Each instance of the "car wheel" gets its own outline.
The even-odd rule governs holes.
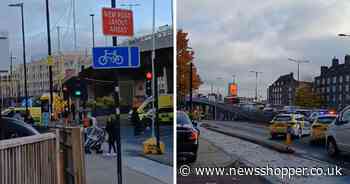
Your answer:
[[[330,139],[327,144],[327,152],[329,156],[334,157],[338,154],[338,149],[336,143],[334,139]]]

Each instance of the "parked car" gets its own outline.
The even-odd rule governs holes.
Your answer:
[[[197,128],[197,123],[193,121],[194,122],[191,121],[189,117],[185,112],[181,111],[177,111],[177,153],[178,157],[185,158],[187,162],[188,161],[191,162],[195,162],[197,158],[197,156],[199,141],[198,142],[200,132]]]
[[[297,137],[301,138],[304,135],[309,135],[310,133],[310,126],[311,128],[310,122],[306,121],[304,115],[300,114],[280,114],[276,116],[275,116],[271,122],[270,129],[271,139],[275,138],[280,135],[286,136],[288,129],[289,126],[291,128],[290,132],[293,137]]]
[[[330,124],[336,119],[336,115],[334,114],[323,114],[325,115],[321,115],[317,116],[312,124],[311,129],[311,137],[310,142],[312,143],[316,141],[324,141],[326,132]]]
[[[326,146],[328,154],[333,157],[337,155],[339,152],[343,152],[350,153],[350,106],[348,106],[341,111],[338,116],[332,123],[329,127],[326,134]]]
[[[8,139],[22,137],[36,135],[40,134],[39,132],[30,125],[24,122],[13,118],[3,117],[2,116],[0,127],[0,139]]]

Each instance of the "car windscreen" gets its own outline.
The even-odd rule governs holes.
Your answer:
[[[318,123],[325,124],[331,124],[336,117],[319,117],[317,121]]]
[[[292,117],[291,116],[283,115],[278,115],[280,116],[276,116],[274,119],[274,121],[285,121],[283,122],[287,121],[291,121],[292,119]]]
[[[178,112],[177,115],[177,125],[190,125],[191,123],[191,121],[190,118],[187,116],[188,115],[182,112]]]

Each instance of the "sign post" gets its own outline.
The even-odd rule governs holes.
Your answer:
[[[116,0],[111,0],[111,8],[102,8],[102,28],[104,36],[112,36],[113,43],[113,47],[97,48],[93,48],[93,59],[94,57],[93,66],[94,69],[107,69],[130,68],[136,68],[140,66],[139,49],[136,47],[117,47],[117,36],[133,36],[134,31],[133,28],[133,15],[131,10],[119,9],[116,8]],[[113,74],[115,79],[114,84],[114,92],[115,114],[115,122],[117,125],[117,138],[117,168],[118,184],[122,184],[122,168],[121,149],[120,126],[119,91],[120,93],[119,84],[119,76],[116,69]]]

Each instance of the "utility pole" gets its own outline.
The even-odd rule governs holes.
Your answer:
[[[293,62],[296,63],[297,63],[298,68],[297,75],[298,83],[300,80],[300,64],[304,63],[308,63],[311,61],[307,60],[298,60],[290,58],[288,58],[288,60]]]
[[[50,97],[49,101],[50,109],[50,119],[52,120],[53,107],[52,102],[53,104],[53,86],[52,61],[52,57],[51,42],[50,25],[50,19],[49,8],[49,4],[48,0],[46,0],[46,14],[47,32],[47,36],[48,52],[48,56],[49,74],[49,79]]]
[[[76,5],[75,0],[72,0],[73,12],[73,23],[74,39],[74,50],[77,51],[77,37],[76,22]]]
[[[117,125],[117,166],[118,184],[122,184],[122,170],[121,149],[120,124],[120,118],[119,99],[119,91],[120,93],[119,84],[119,75],[117,71],[115,69],[114,73],[115,79],[115,91],[114,95],[115,107],[115,121]],[[117,37],[113,35],[112,40],[113,47],[117,47]],[[117,3],[116,0],[111,0],[111,6],[112,8],[116,8]]]
[[[193,63],[191,60],[189,64],[190,65],[189,80],[190,80],[189,83],[190,84],[189,89],[190,97],[189,101],[190,105],[189,110],[191,111],[189,111],[192,115],[192,106],[193,108],[192,101],[192,95],[193,97],[192,92],[193,94],[192,89],[193,74],[192,70],[193,72]]]
[[[255,73],[256,78],[255,93],[255,100],[257,103],[258,97],[258,75],[263,73],[261,72],[252,70],[252,71],[249,72]]]
[[[57,51],[59,55],[61,54],[61,50],[60,35],[60,26],[57,26],[57,38],[58,42],[57,45],[58,43],[57,47]]]

